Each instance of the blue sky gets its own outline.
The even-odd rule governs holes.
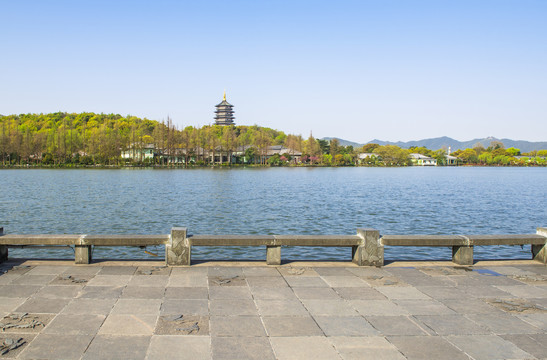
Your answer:
[[[213,123],[214,104],[220,102],[224,88],[236,112],[236,124],[267,126],[306,137],[312,132],[315,137],[334,136],[362,143],[374,139],[405,141],[445,135],[462,140],[491,136],[536,141],[547,141],[547,0],[522,0],[422,1],[405,0],[317,1],[14,1],[0,0],[0,114],[56,111],[115,113],[164,120],[169,115],[178,127]]]

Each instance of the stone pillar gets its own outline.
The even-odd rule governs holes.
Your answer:
[[[378,230],[370,229],[357,229],[357,235],[361,237],[362,243],[358,246],[354,246],[352,249],[353,262],[360,266],[384,266],[384,247],[380,239],[380,235]]]
[[[531,247],[533,258],[533,259],[541,262],[545,264],[547,264],[547,241],[546,239],[546,244],[542,245],[532,245]],[[540,235],[547,237],[547,227],[538,227],[537,230],[537,234]]]
[[[267,255],[266,253],[267,261],[267,265],[280,265],[281,263],[281,246],[279,245],[275,245],[271,246],[267,246]]]
[[[8,257],[8,249],[7,245],[0,245],[0,263],[7,261]],[[3,234],[3,227],[0,227],[0,236],[4,235]]]
[[[473,246],[453,246],[452,249],[452,261],[457,264],[462,265],[473,265]]]
[[[92,260],[92,252],[91,245],[75,245],[75,263],[78,264],[89,264]]]
[[[165,248],[166,251],[165,256],[166,261],[166,265],[171,266],[190,266],[191,262],[191,246],[190,241],[187,237],[187,227],[173,227],[171,231],[171,235]]]

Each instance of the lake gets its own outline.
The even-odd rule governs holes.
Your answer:
[[[226,169],[134,169],[0,170],[0,224],[8,234],[168,234],[172,226],[186,226],[192,234],[355,234],[358,227],[376,228],[383,234],[494,234],[535,233],[536,227],[547,225],[547,168],[441,167],[359,168],[248,168]],[[243,247],[219,249],[195,246],[192,259],[226,259],[265,259],[265,249]],[[283,259],[306,260],[350,260],[350,248],[283,248]],[[385,253],[386,260],[451,259],[450,248],[388,248]],[[475,247],[475,259],[531,258],[529,247]],[[26,257],[73,258],[72,249],[11,249],[9,257]],[[94,258],[125,258],[156,259],[137,248],[96,248]],[[163,257],[163,248],[148,248]]]

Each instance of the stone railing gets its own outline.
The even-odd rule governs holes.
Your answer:
[[[384,266],[384,246],[452,247],[452,262],[462,265],[473,265],[473,247],[489,245],[531,245],[532,258],[547,264],[547,228],[538,228],[536,234],[498,235],[386,235],[380,236],[379,230],[369,229],[357,229],[357,235],[189,235],[185,227],[174,227],[169,235],[18,235],[4,234],[0,227],[0,262],[8,259],[8,247],[13,246],[21,247],[32,246],[72,246],[75,252],[75,261],[78,265],[91,263],[92,246],[135,246],[142,247],[158,245],[165,245],[165,254],[166,264],[172,266],[190,266],[192,246],[266,246],[266,261],[268,265],[281,265],[281,246],[352,247],[352,261],[359,266]]]

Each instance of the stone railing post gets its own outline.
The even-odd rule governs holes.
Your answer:
[[[0,245],[0,263],[7,261],[8,257],[8,249],[7,245]],[[3,227],[0,227],[0,236],[4,235],[3,234]]]
[[[77,244],[75,244],[75,249],[74,247],[75,255],[75,264],[87,264],[91,263],[92,259],[92,246],[90,245],[86,245],[85,243],[85,239],[86,235],[82,235],[79,239]]]
[[[165,256],[166,261],[166,265],[171,266],[189,266],[191,263],[191,246],[190,241],[187,236],[187,227],[173,227],[171,231],[171,235],[165,248],[166,251]]]
[[[469,238],[463,235],[458,236],[466,240],[467,244],[466,246],[452,246],[452,261],[459,265],[473,265],[474,259],[473,261],[473,256],[474,248]]]
[[[384,247],[380,239],[380,235],[378,230],[370,229],[357,229],[357,235],[361,237],[362,243],[358,246],[352,246],[352,261],[359,266],[384,266]]]
[[[541,262],[545,264],[547,264],[547,240],[545,245],[532,245],[531,247],[533,258],[533,259]],[[547,227],[538,227],[537,230],[537,234],[544,236],[547,238]]]
[[[266,255],[267,265],[280,265],[281,263],[281,246],[279,245],[267,245],[267,250]]]

